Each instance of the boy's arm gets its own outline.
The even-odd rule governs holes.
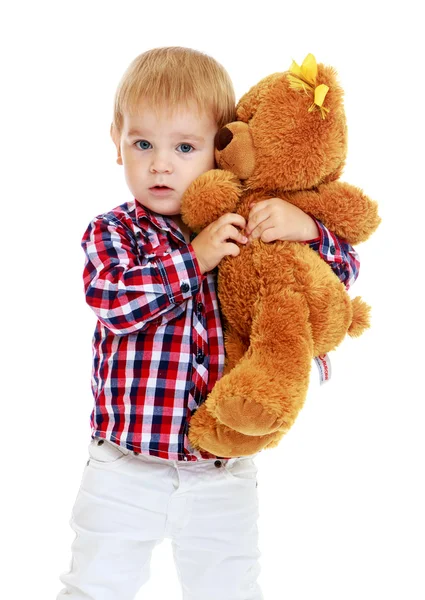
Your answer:
[[[319,231],[319,237],[305,242],[314,250],[326,261],[348,290],[358,277],[360,266],[359,257],[357,253],[351,245],[343,241],[325,227],[321,222],[314,218]]]
[[[191,245],[173,251],[142,266],[135,245],[135,241],[123,225],[117,220],[98,217],[91,222],[84,234],[81,244],[85,253],[85,263],[83,277],[86,300],[101,322],[116,335],[130,334],[143,330],[151,323],[169,313],[171,319],[175,316],[172,311],[178,305],[197,293],[204,278],[200,271],[197,260]]]

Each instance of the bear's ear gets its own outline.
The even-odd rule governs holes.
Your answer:
[[[259,104],[267,94],[272,86],[283,77],[283,73],[275,73],[265,78],[251,88],[246,94],[242,96],[237,105],[236,110],[236,117],[238,121],[248,123],[257,111]]]

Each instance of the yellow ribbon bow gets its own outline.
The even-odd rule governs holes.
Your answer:
[[[324,120],[329,109],[323,106],[323,103],[329,89],[328,85],[322,84],[316,87],[317,67],[317,63],[314,55],[308,54],[300,67],[294,60],[290,68],[290,73],[288,76],[290,83],[290,88],[297,90],[304,90],[306,93],[313,92],[314,98],[314,103],[308,108],[309,112],[319,109]]]

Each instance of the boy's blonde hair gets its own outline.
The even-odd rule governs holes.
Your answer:
[[[182,47],[164,47],[150,50],[141,54],[134,59],[125,72],[118,86],[115,97],[113,120],[112,124],[118,132],[122,131],[124,113],[137,112],[139,105],[146,100],[154,108],[173,108],[179,105],[187,106],[191,101],[196,104],[200,112],[210,110],[219,128],[235,120],[235,94],[231,80],[224,67],[211,57],[196,50]]]

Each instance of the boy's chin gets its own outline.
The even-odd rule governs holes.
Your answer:
[[[180,202],[174,198],[169,200],[168,202],[166,198],[160,199],[145,198],[138,201],[143,207],[151,211],[164,216],[176,216],[180,215],[181,200]]]

